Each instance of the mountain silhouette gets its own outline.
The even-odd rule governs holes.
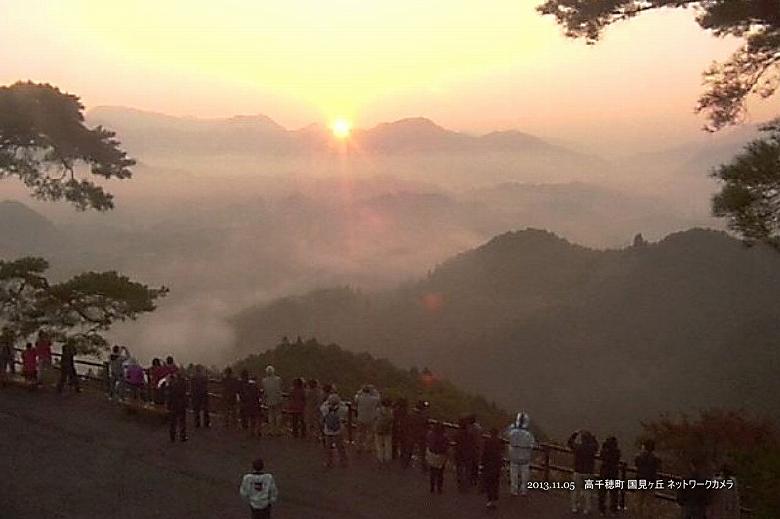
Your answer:
[[[286,334],[312,335],[354,351],[366,350],[404,365],[430,365],[464,388],[481,393],[510,409],[523,408],[540,418],[550,433],[560,435],[585,425],[600,434],[630,435],[638,432],[640,421],[652,419],[665,412],[690,412],[709,407],[735,407],[778,416],[780,382],[773,367],[780,361],[776,338],[780,332],[780,309],[775,302],[780,289],[780,255],[764,247],[748,247],[724,233],[693,228],[648,245],[640,239],[637,246],[616,250],[596,250],[578,246],[545,231],[529,230],[501,234],[483,245],[445,261],[423,279],[392,290],[368,293],[348,288],[321,290],[247,309],[235,318],[238,354]]]
[[[0,203],[0,255],[9,258],[24,255],[38,254],[58,245],[60,241],[58,237],[58,231],[55,225],[45,217],[19,201],[5,200]]]
[[[88,112],[87,119],[90,124],[100,124],[117,132],[126,148],[133,154],[189,152],[200,155],[214,153],[240,153],[252,155],[297,155],[333,151],[334,142],[329,129],[319,124],[312,124],[296,130],[288,130],[265,115],[237,116],[219,119],[203,119],[172,116],[122,107],[96,107]],[[355,148],[364,153],[384,154],[444,152],[449,153],[485,153],[492,152],[558,155],[568,159],[577,158],[591,162],[599,159],[550,144],[536,137],[517,131],[494,132],[480,137],[449,130],[424,117],[414,117],[379,124],[372,128],[355,130],[350,138]]]

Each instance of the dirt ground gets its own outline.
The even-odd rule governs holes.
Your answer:
[[[405,470],[395,466],[380,470],[369,458],[353,458],[348,468],[325,469],[322,451],[316,443],[289,438],[251,439],[242,433],[222,430],[219,425],[209,430],[190,430],[190,442],[169,444],[166,426],[153,418],[131,415],[96,393],[56,395],[53,391],[29,392],[20,388],[10,387],[0,390],[0,519],[88,519],[95,518],[136,519],[159,518],[214,519],[247,518],[251,514],[238,496],[239,481],[255,457],[263,457],[281,492],[272,517],[296,519],[469,518],[480,517],[546,519],[571,517],[563,495],[538,491],[525,498],[513,498],[503,494],[497,511],[486,511],[483,495],[456,493],[453,473],[446,474],[444,496],[430,496],[426,477],[416,469]]]

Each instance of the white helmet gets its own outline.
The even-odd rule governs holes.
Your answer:
[[[523,411],[517,412],[515,423],[514,421],[514,426],[518,428],[525,429],[529,428],[530,422],[530,418],[528,414]]]

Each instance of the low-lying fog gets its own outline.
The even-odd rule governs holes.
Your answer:
[[[709,216],[709,197],[716,188],[706,175],[712,166],[732,155],[749,137],[749,132],[721,136],[662,153],[631,156],[616,162],[581,154],[520,133],[506,132],[477,139],[450,132],[418,118],[355,134],[349,149],[328,148],[327,138],[318,127],[289,132],[252,118],[211,122],[165,118],[114,109],[93,113],[90,119],[114,129],[138,163],[133,180],[108,183],[118,208],[106,214],[76,212],[68,206],[36,202],[10,180],[0,184],[0,199],[19,200],[56,225],[31,237],[25,229],[0,229],[3,256],[36,253],[49,257],[58,277],[87,269],[118,269],[147,284],[170,286],[171,292],[154,314],[116,328],[112,334],[145,361],[171,352],[183,360],[217,364],[225,363],[233,340],[229,317],[250,304],[319,287],[349,285],[368,290],[395,285],[421,276],[442,260],[508,230],[529,227],[548,229],[576,243],[601,248],[626,246],[639,231],[651,240],[691,226],[719,227],[723,224]],[[273,132],[277,148],[256,150],[255,144],[267,138]]]

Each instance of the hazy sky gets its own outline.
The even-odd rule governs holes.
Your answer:
[[[736,46],[735,40],[717,40],[698,28],[690,11],[670,11],[648,15],[610,29],[602,43],[594,47],[565,39],[553,22],[534,13],[539,0],[320,0],[252,1],[138,0],[134,2],[0,0],[0,84],[25,79],[50,82],[81,97],[87,106],[122,105],[173,114],[214,117],[263,112],[289,128],[345,116],[360,126],[410,116],[425,115],[450,128],[477,132],[514,127],[549,137],[599,144],[663,146],[696,135],[702,121],[691,113],[702,84],[700,73],[713,59],[725,59]],[[780,112],[779,99],[753,105],[752,118],[758,121]]]

